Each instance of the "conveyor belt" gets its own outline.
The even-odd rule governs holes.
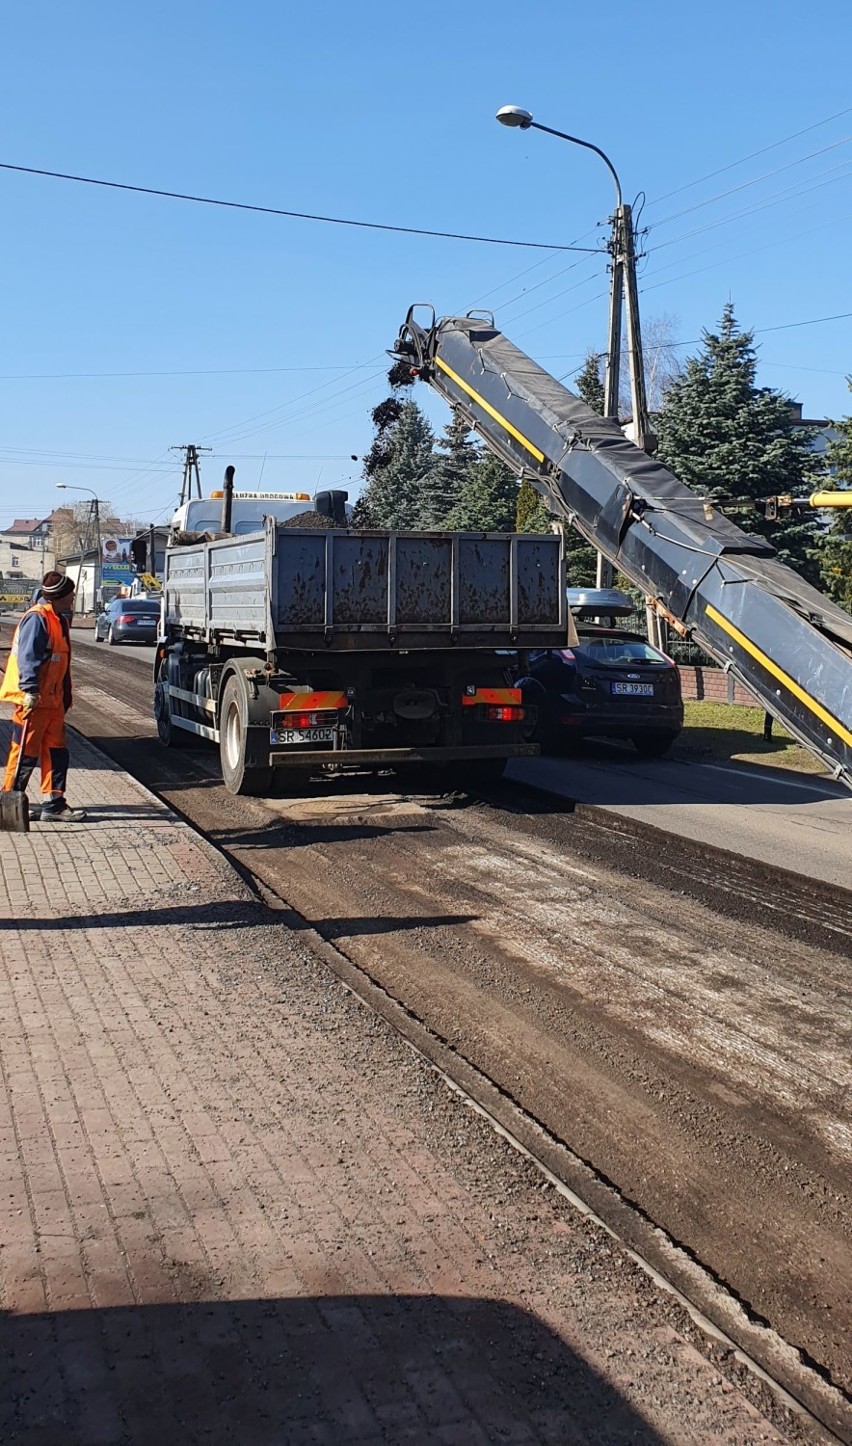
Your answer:
[[[602,419],[499,332],[490,317],[452,317],[421,327],[410,309],[393,353],[406,361],[454,407],[460,409],[492,451],[533,482],[556,514],[565,518],[647,596],[679,631],[690,635],[723,666],[731,670],[790,731],[852,788],[852,618],[776,558],[769,542],[742,531],[674,477],[666,467],[627,441],[616,423]]]

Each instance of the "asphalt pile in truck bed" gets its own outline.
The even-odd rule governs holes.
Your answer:
[[[331,518],[313,510],[309,510],[298,514],[285,521],[282,526],[289,528],[312,529],[320,529],[324,530],[335,529],[340,529],[340,524]]]

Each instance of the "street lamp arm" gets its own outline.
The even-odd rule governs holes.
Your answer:
[[[75,484],[57,483],[55,487],[59,490],[76,490],[84,492],[97,500],[99,500],[95,491],[89,488]]]
[[[525,128],[534,128],[593,151],[603,160],[609,171],[615,185],[617,197],[617,207],[621,207],[623,203],[621,184],[617,173],[611,161],[604,151],[592,143],[582,139],[549,127],[532,119]]]

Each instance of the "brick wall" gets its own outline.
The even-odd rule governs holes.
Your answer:
[[[748,690],[733,675],[722,670],[706,667],[679,666],[683,698],[687,700],[705,699],[713,701],[756,707],[762,706]]]

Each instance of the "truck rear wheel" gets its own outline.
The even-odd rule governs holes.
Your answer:
[[[475,759],[459,768],[459,775],[466,780],[467,784],[472,787],[483,786],[497,782],[503,778],[508,759],[504,758]]]
[[[269,766],[248,765],[247,758],[249,735],[249,710],[245,684],[239,676],[233,675],[228,678],[223,691],[219,727],[219,749],[223,779],[226,787],[233,795],[264,796],[271,792],[273,769]]]
[[[464,792],[498,782],[503,776],[507,762],[506,758],[490,758],[486,759],[472,759],[445,764],[436,769],[433,776],[435,782],[442,792]]]
[[[161,665],[155,686],[154,711],[159,741],[167,748],[184,747],[189,741],[190,735],[188,731],[173,725],[170,699],[167,691],[168,669],[168,661],[164,660]]]

